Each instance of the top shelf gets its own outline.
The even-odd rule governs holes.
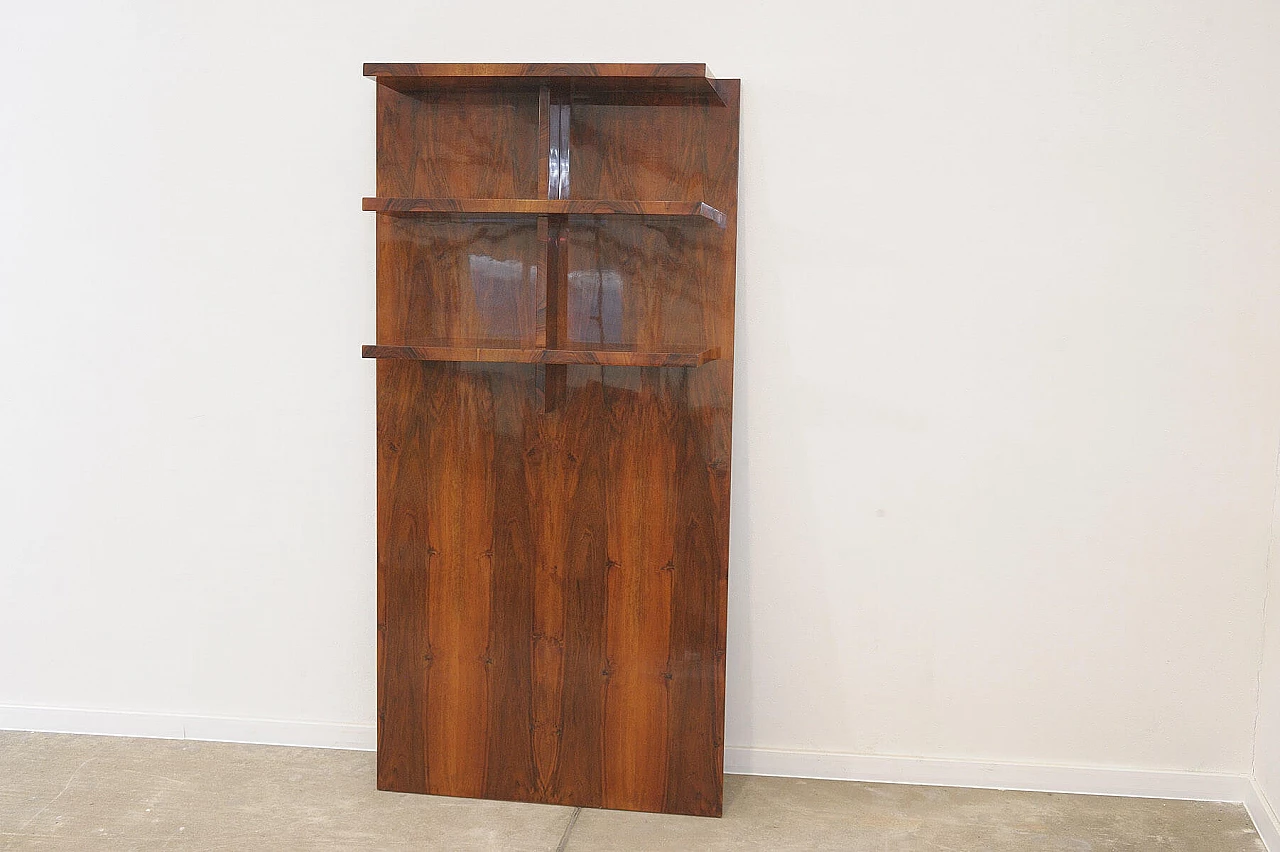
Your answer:
[[[649,64],[621,63],[517,64],[395,63],[365,63],[364,75],[375,79],[378,83],[403,92],[501,87],[506,88],[535,87],[552,82],[570,83],[575,94],[597,95],[670,94],[701,96],[722,104],[724,100],[717,88],[715,79],[704,63]]]

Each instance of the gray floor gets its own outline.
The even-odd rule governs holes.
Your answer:
[[[372,753],[210,743],[0,732],[0,848],[16,850],[417,850],[543,852],[560,850],[833,850],[888,852],[997,850],[1087,852],[1094,850],[1180,850],[1187,852],[1258,852],[1264,848],[1240,805],[733,776],[727,778],[725,816],[719,820],[452,799],[375,792]]]

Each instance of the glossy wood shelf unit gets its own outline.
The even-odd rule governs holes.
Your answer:
[[[376,80],[376,185],[363,207],[376,213],[376,337],[363,353],[376,377],[377,541],[377,787],[391,791],[708,816],[722,812],[738,176],[739,80],[715,80],[702,65],[533,64],[529,65],[370,64],[364,72]]]
[[[365,197],[362,202],[363,211],[405,216],[424,215],[460,216],[473,215],[498,217],[539,215],[611,215],[665,217],[688,217],[706,219],[723,228],[728,220],[724,213],[701,201],[646,201],[567,199],[485,199]]]
[[[718,347],[694,351],[655,352],[626,349],[572,349],[516,348],[484,346],[428,345],[365,345],[362,349],[362,358],[455,362],[546,364],[643,367],[696,367],[717,359],[719,355]]]
[[[510,89],[560,83],[583,95],[673,94],[708,98],[722,105],[726,102],[719,83],[702,63],[647,64],[643,63],[535,63],[465,64],[443,63],[365,63],[364,76],[376,79],[379,84],[404,92],[458,89],[501,88]]]

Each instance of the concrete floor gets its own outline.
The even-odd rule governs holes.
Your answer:
[[[11,850],[338,850],[500,850],[504,852],[604,852],[608,850],[847,850],[851,852],[976,852],[1090,852],[1094,850],[1178,850],[1182,852],[1262,852],[1262,845],[1241,805],[735,776],[726,779],[725,817],[719,820],[381,793],[374,790],[374,757],[371,753],[213,743],[0,732],[0,848]]]

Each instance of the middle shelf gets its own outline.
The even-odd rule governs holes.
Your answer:
[[[501,216],[542,215],[617,215],[700,218],[713,222],[721,228],[726,226],[727,219],[724,213],[701,201],[657,201],[570,199],[478,199],[456,198],[365,197],[362,210],[391,215],[407,216],[424,215],[478,215]]]
[[[520,347],[483,343],[479,345],[434,344],[424,345],[366,345],[362,347],[362,358],[457,362],[515,363],[656,367],[696,367],[720,357],[719,347],[673,351],[649,351],[627,346],[595,346],[577,349]]]

